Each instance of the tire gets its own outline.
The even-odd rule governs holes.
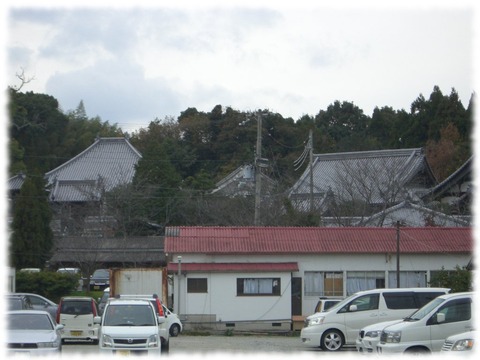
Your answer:
[[[169,330],[170,336],[175,337],[179,335],[180,331],[180,326],[177,324],[172,324],[172,325]]]
[[[340,331],[333,329],[329,330],[327,330],[323,335],[321,341],[321,348],[325,351],[337,351],[341,349],[343,347],[344,343],[344,339],[342,334]]]
[[[161,348],[161,354],[169,354],[169,341],[164,341],[166,342],[162,343]]]

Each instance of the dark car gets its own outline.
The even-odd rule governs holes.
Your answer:
[[[97,269],[93,274],[90,280],[90,289],[95,290],[102,290],[109,286],[109,282],[110,274],[108,269]]]
[[[33,307],[31,303],[27,297],[22,295],[15,295],[11,294],[13,295],[7,295],[6,297],[8,309],[9,311],[18,310],[33,310]]]

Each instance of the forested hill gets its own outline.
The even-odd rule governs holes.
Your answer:
[[[19,172],[41,174],[59,166],[91,145],[97,136],[104,137],[128,135],[132,143],[143,155],[144,159],[160,163],[163,172],[173,186],[205,191],[211,189],[218,180],[241,165],[253,162],[257,135],[257,124],[252,114],[217,105],[209,112],[201,112],[192,107],[185,110],[176,118],[155,119],[147,126],[132,134],[126,134],[119,126],[103,121],[100,117],[88,118],[82,100],[74,111],[62,112],[57,100],[49,95],[29,92],[23,93],[9,88],[10,102],[9,175],[13,176]],[[421,147],[425,148],[429,162],[438,180],[442,180],[460,166],[471,154],[471,136],[473,128],[473,95],[466,109],[460,100],[454,89],[446,96],[435,86],[428,99],[421,95],[413,101],[409,111],[394,109],[390,107],[376,108],[371,117],[364,114],[363,110],[349,102],[336,101],[314,116],[305,115],[299,119],[285,118],[280,114],[264,111],[262,133],[262,157],[269,160],[268,174],[286,187],[291,186],[300,175],[303,169],[294,170],[294,162],[303,152],[308,139],[309,131],[313,131],[313,153],[332,153],[337,152]]]

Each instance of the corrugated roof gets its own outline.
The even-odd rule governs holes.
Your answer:
[[[376,228],[354,227],[350,228],[254,227],[176,227],[167,229],[165,237],[165,253],[186,253],[219,254],[285,254],[300,253],[304,254],[343,253],[395,253],[397,233],[395,228]],[[471,228],[465,228],[417,227],[415,228],[400,228],[400,252],[405,253],[471,253],[473,249],[473,236]]]
[[[25,174],[21,173],[20,173],[8,179],[8,189],[11,190],[20,190],[24,182],[26,177]]]
[[[86,201],[91,200],[91,194],[85,194],[82,200],[82,185],[84,190],[85,181],[95,181],[100,188],[108,191],[121,184],[125,184],[131,182],[135,173],[135,166],[141,157],[141,155],[130,143],[127,139],[123,138],[99,138],[89,147],[81,153],[60,166],[46,173],[45,176],[48,185],[55,184],[57,194],[56,199],[64,199],[61,201]],[[75,188],[74,181],[80,182]]]
[[[299,271],[297,262],[288,262],[284,263],[280,262],[281,263],[181,263],[181,272],[286,272]],[[173,273],[178,272],[178,263],[168,263],[168,272]]]
[[[329,192],[341,199],[346,200],[359,199],[373,204],[393,201],[392,194],[398,197],[398,201],[404,200],[408,190],[406,185],[422,172],[426,175],[425,184],[413,184],[412,189],[420,195],[436,183],[426,161],[422,148],[408,149],[369,151],[323,154],[315,154],[313,166],[313,191],[315,196],[323,198]],[[295,199],[294,205],[298,208],[309,209],[310,179],[310,170],[308,167],[290,191],[290,198]]]

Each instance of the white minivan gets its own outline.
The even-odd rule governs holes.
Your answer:
[[[468,292],[466,293],[456,293],[440,296],[421,308],[410,316],[399,323],[388,326],[383,330],[380,338],[380,342],[377,346],[377,353],[398,353],[415,354],[436,352],[441,350],[446,338],[452,335],[473,330],[473,304],[474,292]]]
[[[337,351],[345,345],[354,345],[360,329],[368,325],[380,322],[401,319],[409,315],[414,311],[438,296],[449,293],[450,289],[444,288],[401,288],[399,289],[376,289],[358,292],[345,299],[325,312],[317,313],[307,317],[300,335],[302,342],[305,346],[320,347],[326,351]]]

